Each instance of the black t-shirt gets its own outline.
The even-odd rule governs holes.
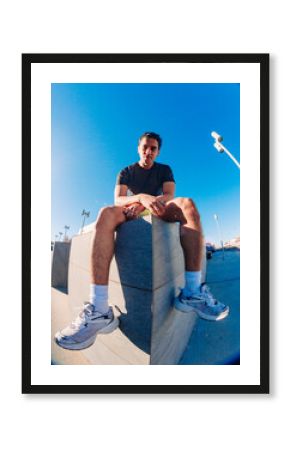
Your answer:
[[[167,165],[159,163],[154,162],[154,163],[151,169],[145,169],[141,167],[137,162],[121,170],[117,177],[117,181],[116,184],[121,185],[127,185],[130,191],[135,195],[140,193],[144,193],[156,196],[162,194],[163,183],[168,181],[175,182],[173,174],[171,168]]]

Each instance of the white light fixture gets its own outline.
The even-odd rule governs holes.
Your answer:
[[[221,153],[225,152],[232,160],[237,166],[240,170],[240,164],[229,151],[221,142],[223,141],[223,137],[216,132],[214,131],[212,131],[211,136],[215,139],[214,146],[219,153]]]

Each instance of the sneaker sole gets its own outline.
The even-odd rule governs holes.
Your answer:
[[[54,340],[56,344],[65,349],[70,350],[81,350],[89,347],[93,345],[95,341],[98,334],[108,334],[114,331],[119,325],[119,319],[115,318],[112,322],[85,341],[76,343],[66,343],[61,341],[62,336],[60,332],[56,333],[55,337],[54,335]]]
[[[201,318],[205,320],[212,321],[218,321],[223,319],[227,317],[229,313],[229,308],[228,308],[217,316],[208,315],[191,306],[182,303],[177,297],[174,302],[174,308],[182,312],[188,313],[189,312],[194,312]]]
[[[117,318],[115,318],[112,322],[105,327],[101,329],[96,333],[98,334],[108,334],[114,331],[119,325],[119,319]]]

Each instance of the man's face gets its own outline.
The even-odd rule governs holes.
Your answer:
[[[143,137],[140,142],[138,146],[138,151],[140,158],[139,164],[143,167],[146,168],[150,168],[153,166],[154,160],[155,160],[159,153],[158,141],[156,139],[148,137]]]

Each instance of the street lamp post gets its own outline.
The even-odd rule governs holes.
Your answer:
[[[215,139],[214,146],[220,154],[224,152],[229,156],[239,169],[240,169],[240,164],[229,151],[221,142],[223,141],[223,137],[214,131],[211,134],[211,136]]]
[[[64,226],[65,232],[64,236],[64,240],[65,242],[67,237],[66,234],[67,230],[71,229],[69,228],[71,227],[66,225]]]
[[[219,219],[217,214],[214,214],[214,218],[216,222],[219,236],[223,254],[223,261],[224,259],[224,246],[222,236],[221,230],[219,222]]]
[[[85,211],[84,208],[81,214],[83,217],[83,219],[81,229],[81,233],[83,232],[84,224],[85,224],[85,220],[86,216],[88,218],[90,215],[90,211]]]
[[[63,234],[63,232],[59,232],[60,240],[61,242],[61,237]]]

